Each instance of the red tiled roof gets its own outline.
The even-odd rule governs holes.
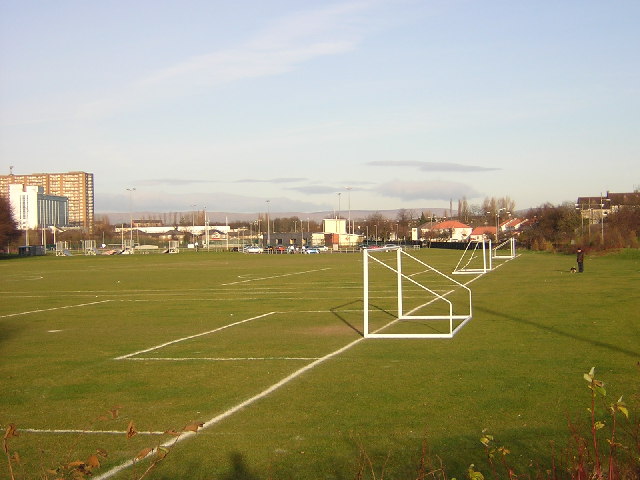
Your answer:
[[[455,220],[448,220],[433,225],[432,230],[440,230],[456,228],[468,228],[466,229],[473,228],[470,226]]]
[[[515,228],[517,228],[525,222],[526,222],[526,219],[514,218],[513,218],[500,224],[500,227],[511,228],[517,229]]]
[[[496,227],[494,226],[480,226],[475,228],[474,228],[471,234],[471,235],[475,236],[477,235],[490,234],[494,235],[496,232]]]

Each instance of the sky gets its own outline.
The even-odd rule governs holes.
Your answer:
[[[446,208],[464,198],[471,205],[480,205],[486,197],[510,197],[518,210],[610,192],[629,192],[640,186],[640,5],[637,0],[603,2],[599,0],[347,0],[343,1],[257,0],[56,0],[0,0],[0,173],[22,173],[84,171],[95,174],[95,212],[157,211],[298,212]]]

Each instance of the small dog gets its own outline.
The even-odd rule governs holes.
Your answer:
[[[575,267],[571,267],[570,272],[572,273],[576,273],[576,269]]]

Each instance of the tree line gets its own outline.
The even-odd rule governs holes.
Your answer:
[[[518,233],[518,242],[522,247],[533,250],[570,251],[578,246],[590,249],[638,248],[640,231],[640,206],[624,206],[606,216],[602,223],[593,224],[581,217],[581,212],[571,203],[556,205],[546,203],[524,213],[520,212],[519,217],[528,219],[527,225]],[[401,208],[394,218],[389,218],[377,211],[365,217],[348,222],[347,232],[359,235],[370,241],[387,241],[391,239],[408,242],[411,238],[411,229],[427,223],[435,223],[445,219],[429,211],[419,211]],[[515,215],[515,202],[508,197],[498,198],[486,197],[480,205],[472,205],[464,198],[458,201],[457,212],[450,211],[446,218],[454,218],[473,227],[484,225],[493,225]],[[74,241],[91,238],[101,243],[118,243],[120,238],[106,216],[97,217],[92,234],[76,230],[70,230],[58,233],[57,240]],[[7,199],[0,198],[0,251],[16,250],[24,234],[18,230]],[[295,216],[279,217],[272,215],[269,219],[269,229],[273,232],[317,232],[323,230],[320,222]],[[261,214],[254,222],[231,221],[229,226],[234,229],[243,229],[256,233],[267,231],[266,216]],[[181,225],[204,224],[205,211],[179,215],[170,214],[167,218]]]

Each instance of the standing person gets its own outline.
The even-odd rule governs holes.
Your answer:
[[[578,266],[578,272],[581,273],[584,271],[584,251],[580,248],[578,248],[576,258]]]

